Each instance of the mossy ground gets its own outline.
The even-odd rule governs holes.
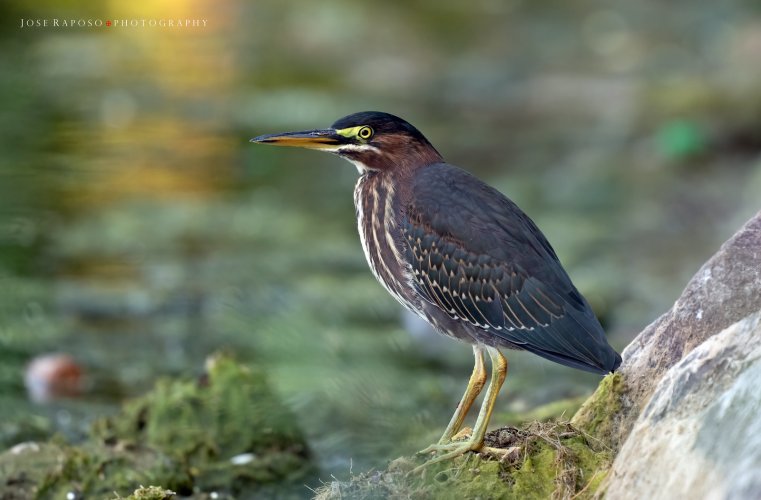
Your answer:
[[[593,395],[585,402],[574,416],[572,422],[576,427],[593,436],[608,446],[613,446],[616,429],[616,423],[615,419],[622,407],[622,398],[626,389],[623,376],[618,372],[605,377],[602,381]]]
[[[176,493],[170,490],[154,486],[147,487],[140,487],[136,491],[124,500],[170,500],[175,497]],[[118,499],[122,497],[117,497]]]
[[[485,443],[489,446],[512,450],[502,459],[471,453],[458,458],[429,466],[419,473],[410,472],[428,457],[401,458],[393,461],[385,471],[373,471],[356,476],[347,482],[333,482],[325,485],[317,491],[316,498],[320,500],[347,498],[368,500],[392,498],[449,499],[469,498],[544,499],[591,498],[597,490],[612,459],[610,451],[594,438],[580,431],[568,422],[531,422],[523,428],[507,427],[490,432]]]
[[[237,363],[225,355],[210,358],[207,374],[199,381],[163,380],[148,394],[127,404],[119,414],[96,423],[88,440],[74,447],[59,440],[18,446],[0,456],[0,483],[13,490],[1,498],[65,498],[68,493],[97,498],[103,495],[125,494],[147,484],[157,484],[186,496],[215,491],[218,495],[266,495],[276,487],[280,496],[303,496],[303,483],[315,473],[306,444],[297,427],[293,416],[270,390],[263,374]]]

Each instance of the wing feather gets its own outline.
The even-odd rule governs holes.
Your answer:
[[[496,342],[505,341],[509,346],[520,347],[557,362],[590,371],[603,373],[616,369],[621,358],[607,343],[602,328],[588,304],[573,285],[549,243],[532,221],[511,201],[466,172],[443,163],[425,167],[416,178],[402,224],[406,245],[404,255],[413,273],[415,288],[423,299],[454,319],[468,323],[481,338],[488,332]]]

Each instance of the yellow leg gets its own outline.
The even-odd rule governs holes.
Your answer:
[[[483,345],[474,345],[473,350],[475,361],[474,368],[465,391],[459,404],[438,444],[448,443],[453,435],[459,431],[470,408],[475,400],[481,392],[486,382],[487,376],[484,364]]]
[[[430,460],[411,471],[416,472],[429,465],[459,456],[469,451],[477,451],[483,449],[484,438],[497,396],[506,378],[508,365],[506,358],[494,347],[486,347],[492,362],[492,374],[490,383],[485,395],[481,408],[470,439],[466,441],[435,445],[429,447],[426,451],[439,451],[445,453]]]
[[[467,414],[473,403],[485,386],[487,376],[484,364],[484,346],[480,345],[473,345],[473,351],[475,360],[474,367],[465,391],[446,429],[438,442],[439,445],[449,443],[451,439],[461,428]],[[419,452],[423,454],[434,450],[429,447]]]
[[[492,363],[492,378],[483,402],[473,431],[473,435],[477,440],[480,448],[483,444],[484,437],[489,423],[498,394],[506,378],[508,365],[506,358],[502,355],[500,351],[492,347],[487,347]]]

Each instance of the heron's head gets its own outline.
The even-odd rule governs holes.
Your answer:
[[[355,164],[360,172],[388,170],[396,168],[421,166],[442,161],[441,156],[426,138],[413,126],[404,120],[388,113],[370,111],[351,114],[336,121],[330,128],[265,135],[254,138],[251,142],[283,146],[294,146],[331,152],[346,159]]]

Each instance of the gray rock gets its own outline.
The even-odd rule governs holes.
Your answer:
[[[623,362],[619,370],[625,381],[626,389],[621,400],[621,407],[614,417],[614,434],[611,438],[613,447],[620,446],[629,434],[642,409],[652,396],[656,387],[667,371],[709,338],[753,313],[761,309],[761,211],[729,240],[718,251],[693,277],[673,307],[644,330],[623,352]],[[695,387],[685,386],[678,389],[686,393],[691,392]],[[686,383],[697,384],[699,380],[685,380]]]
[[[736,323],[705,341],[667,371],[654,388],[653,394],[615,460],[609,476],[607,498],[651,498],[655,499],[694,498],[750,499],[761,498],[761,368],[761,310]],[[725,299],[727,290],[723,285],[714,297],[702,304],[703,310],[713,310],[713,299]],[[712,276],[717,267],[704,267],[705,276]],[[738,294],[744,298],[745,290],[737,289]],[[687,314],[684,309],[674,314]]]

